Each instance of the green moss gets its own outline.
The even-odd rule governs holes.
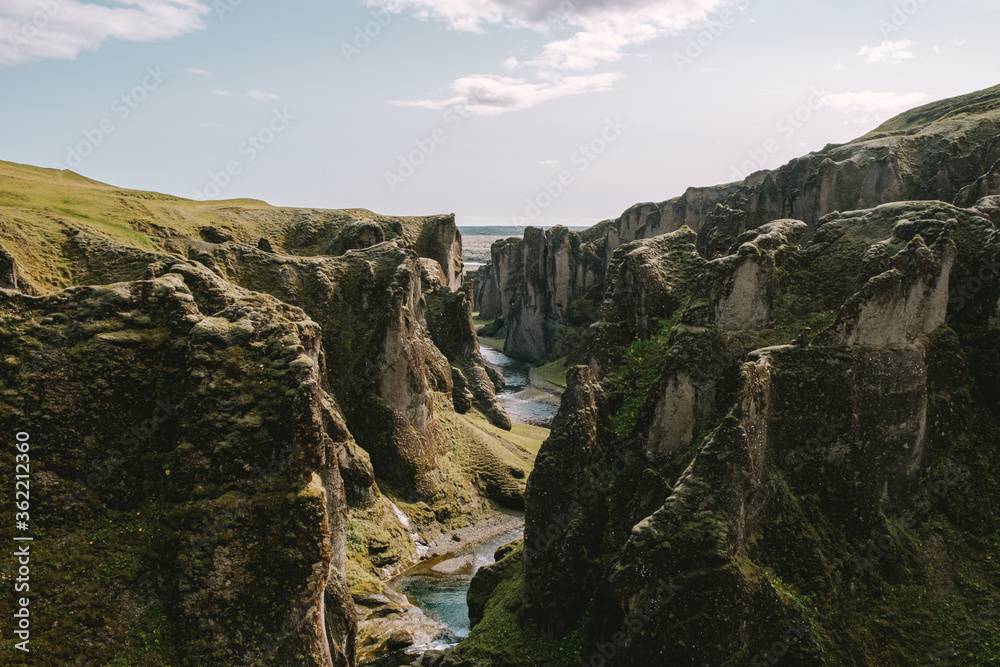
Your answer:
[[[479,341],[482,345],[499,350],[503,349],[506,338],[505,336],[501,338],[484,336],[478,336]],[[477,331],[483,327],[489,327],[493,325],[496,320],[486,320],[480,317],[478,311],[473,314],[473,323]]]
[[[566,311],[566,318],[569,324],[576,326],[580,326],[592,322],[596,313],[597,305],[594,301],[589,298],[585,295],[577,298],[572,301]]]
[[[163,609],[157,605],[146,610],[135,624],[125,640],[125,645],[117,655],[108,663],[108,667],[151,667],[180,664],[176,654],[172,627]]]
[[[623,393],[622,405],[611,418],[612,431],[616,439],[625,440],[631,437],[638,422],[641,411],[649,399],[649,394],[659,375],[670,349],[670,337],[684,310],[680,307],[669,320],[657,319],[657,331],[649,340],[635,340],[626,351],[622,364],[609,378],[610,382]]]
[[[484,618],[470,633],[469,637],[458,646],[457,651],[464,659],[485,659],[513,667],[541,665],[548,667],[577,667],[585,654],[585,636],[582,630],[575,631],[558,640],[543,640],[534,624],[521,625],[517,617],[523,606],[523,577],[521,567],[523,551],[523,542],[519,542],[497,565],[503,578],[486,604]]]

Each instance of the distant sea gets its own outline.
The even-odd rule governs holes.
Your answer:
[[[463,238],[463,259],[466,265],[467,274],[476,271],[478,267],[488,262],[491,258],[490,251],[492,244],[499,240],[514,237],[523,237],[526,226],[458,226]],[[572,231],[583,231],[589,228],[585,226],[579,227],[567,227]]]

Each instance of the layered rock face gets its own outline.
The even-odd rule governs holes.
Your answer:
[[[154,656],[161,664],[226,664],[353,665],[356,624],[345,578],[345,500],[339,465],[345,434],[325,427],[321,380],[324,362],[319,326],[297,308],[210,280],[194,290],[178,272],[154,280],[75,288],[40,298],[0,292],[4,362],[0,371],[0,421],[6,433],[27,432],[31,441],[33,562],[55,569],[56,576],[38,576],[44,585],[32,588],[37,620],[49,627],[31,645],[52,664],[137,664]],[[4,457],[0,470],[13,477],[13,457]]]
[[[808,227],[803,221],[778,220],[740,238],[727,255],[705,264],[678,321],[659,333],[669,343],[654,366],[658,373],[632,426],[622,431],[623,405],[635,396],[619,366],[600,384],[586,367],[572,373],[562,407],[529,482],[525,539],[523,616],[546,638],[583,630],[593,651],[610,646],[618,664],[763,665],[775,657],[789,665],[923,664],[950,641],[955,629],[936,612],[948,605],[975,619],[1000,599],[1000,578],[994,534],[1000,520],[1000,452],[993,445],[997,432],[995,327],[1000,289],[1000,234],[987,213],[996,203],[992,197],[967,210],[942,203],[904,203],[824,218],[806,247],[799,247]],[[984,664],[997,637],[996,623],[976,623],[963,650],[969,664]],[[688,270],[688,254],[651,260],[664,275]],[[878,640],[868,639],[864,629],[873,614],[887,619]],[[954,587],[953,576],[978,583],[962,592]]]
[[[754,173],[741,183],[687,190],[682,196],[664,202],[636,204],[615,220],[601,223],[580,236],[586,254],[591,253],[604,260],[588,267],[600,285],[620,245],[673,232],[685,226],[698,233],[698,252],[708,260],[724,255],[741,234],[778,219],[795,219],[806,223],[805,241],[811,239],[822,219],[832,213],[866,209],[901,200],[940,200],[968,208],[986,196],[1000,194],[1000,87],[921,107],[891,120],[871,133],[847,144],[830,146],[774,170]],[[557,330],[572,325],[563,311],[549,307],[558,292],[571,293],[571,300],[586,295],[587,281],[572,282],[565,273],[550,272],[551,279],[543,281],[527,261],[522,272],[501,273],[495,256],[491,273],[482,277],[497,283],[484,285],[481,291],[489,306],[497,293],[512,304],[503,314],[516,336],[509,353],[532,360],[565,355]]]
[[[1000,466],[996,347],[1000,288],[1000,198],[994,188],[1000,90],[994,89],[910,111],[863,138],[700,196],[702,207],[642,205],[587,232],[596,246],[627,228],[632,243],[610,251],[601,319],[589,329],[580,358],[590,365],[572,371],[558,416],[528,484],[522,569],[494,568],[474,587],[484,618],[470,639],[435,665],[527,665],[544,652],[553,665],[806,665],[931,664],[946,657],[971,665],[996,663],[1000,612]],[[483,649],[502,636],[503,650]]]
[[[474,309],[483,319],[494,320],[502,315],[502,300],[492,262],[480,267],[471,277],[474,286],[473,299]]]
[[[626,244],[615,251],[605,282],[605,297],[601,306],[600,320],[587,330],[586,348],[589,352],[589,363],[599,377],[603,377],[603,373],[618,366],[625,349],[637,339],[649,339],[658,329],[658,322],[669,318],[689,299],[696,282],[707,262],[696,252],[697,235],[688,229],[650,239]]]
[[[182,249],[190,258],[206,265],[233,284],[269,294],[304,309],[322,326],[325,352],[338,366],[328,375],[326,387],[344,409],[348,428],[372,459],[375,475],[426,497],[434,496],[438,456],[447,450],[435,413],[434,393],[453,394],[452,362],[440,351],[447,348],[453,362],[469,375],[476,394],[476,403],[496,424],[509,428],[509,419],[498,403],[487,380],[469,310],[464,306],[433,330],[443,332],[440,350],[428,334],[422,276],[427,272],[420,260],[394,240],[368,248],[349,251],[343,255],[306,258],[270,253],[232,241],[192,244]],[[135,277],[171,270],[177,259],[151,253],[137,253],[81,233],[72,237],[78,263],[93,279]],[[466,300],[465,292],[450,296],[446,277],[438,262],[430,261],[436,287],[428,290],[428,298]]]

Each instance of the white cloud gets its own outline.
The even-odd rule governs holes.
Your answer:
[[[860,50],[859,55],[864,56],[868,65],[884,62],[891,65],[900,63],[906,60],[914,58],[915,54],[909,49],[913,44],[912,40],[901,40],[899,41],[886,41],[878,46],[865,46]]]
[[[832,68],[833,71],[846,71],[847,67],[841,63],[836,63]]]
[[[122,0],[123,7],[112,7],[76,0],[4,0],[0,6],[0,67],[7,67],[44,59],[75,59],[82,51],[94,51],[109,39],[143,42],[166,40],[204,28],[203,16],[210,11],[204,0]]]
[[[530,108],[544,102],[571,95],[607,90],[620,78],[619,72],[589,75],[561,77],[537,83],[515,78],[492,75],[471,75],[457,79],[450,85],[454,95],[448,99],[432,100],[396,101],[391,104],[401,107],[439,110],[454,107],[476,115],[490,115]]]
[[[541,160],[536,162],[538,163],[536,164],[543,165],[554,165],[559,163],[559,160]]]
[[[726,4],[734,4],[723,0],[366,0],[367,5],[381,7],[396,14],[410,9],[420,18],[444,20],[454,30],[480,32],[487,24],[501,24],[547,30],[566,23],[592,30],[604,25],[614,25],[626,29],[629,25],[654,24],[667,31],[680,31],[695,21],[704,19],[712,11]]]
[[[877,122],[914,107],[928,100],[929,96],[923,93],[915,92],[880,92],[865,91],[828,94],[822,98],[823,104],[834,111],[853,116],[852,121],[862,123]]]
[[[257,100],[278,100],[282,98],[278,95],[257,90],[250,90],[245,96]],[[217,95],[229,98],[242,97],[243,95],[238,94],[228,90],[217,89],[212,92]]]
[[[184,69],[186,72],[197,75],[206,77],[210,77],[211,73],[209,71],[199,68],[192,67]]]
[[[281,99],[280,96],[272,93],[269,93],[256,90],[252,90],[247,93],[247,96],[253,99],[260,100],[277,100]]]
[[[534,81],[481,74],[463,77],[450,84],[455,96],[446,100],[422,100],[394,103],[400,106],[438,108],[459,104],[476,113],[497,113],[527,108],[560,97],[609,88],[622,75],[616,72],[588,73],[602,66],[618,62],[628,54],[630,47],[643,44],[663,35],[676,34],[705,22],[715,10],[737,4],[740,0],[366,0],[367,4],[395,13],[409,11],[423,19],[444,21],[452,30],[482,32],[490,25],[529,29],[549,34],[569,28],[575,31],[565,38],[549,41],[534,59],[521,61],[512,57],[503,62],[502,68],[508,71],[525,66],[535,69]],[[470,91],[485,81],[496,87],[500,94],[489,103],[471,97]]]

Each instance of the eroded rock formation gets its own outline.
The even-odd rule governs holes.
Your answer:
[[[485,280],[477,307],[487,306],[487,320],[495,314],[494,298],[500,295],[502,314],[509,327],[509,354],[531,360],[562,357],[579,339],[562,301],[585,297],[591,285],[601,285],[620,245],[677,231],[685,226],[698,233],[698,252],[708,260],[724,256],[741,235],[778,219],[795,219],[807,224],[803,239],[810,240],[826,215],[868,209],[887,203],[908,200],[939,200],[970,208],[987,196],[1000,194],[1000,115],[996,110],[1000,87],[991,89],[921,107],[889,121],[865,136],[844,145],[831,145],[771,171],[759,171],[736,183],[713,187],[688,189],[682,196],[664,202],[636,204],[614,220],[602,222],[569,242],[570,247],[580,247],[582,255],[600,258],[596,263],[587,262],[583,281],[572,271],[542,270],[544,253],[559,253],[555,246],[541,250],[538,230],[525,234],[522,267],[503,259],[513,241],[505,241],[494,254],[492,266],[480,277]]]
[[[344,553],[346,506],[339,466],[344,434],[324,427],[321,378],[324,371],[320,327],[301,311],[267,296],[228,288],[225,306],[199,299],[180,274],[171,273],[154,280],[70,289],[40,298],[0,293],[5,361],[0,373],[3,430],[29,433],[32,445],[34,517],[47,536],[34,544],[36,562],[64,562],[66,585],[51,583],[39,589],[36,605],[76,617],[58,632],[40,633],[38,649],[53,663],[71,664],[79,657],[101,664],[138,661],[137,646],[128,640],[135,627],[147,626],[163,661],[186,665],[278,663],[321,666],[354,664],[355,620],[346,582]],[[13,476],[12,456],[0,465]]]
[[[601,320],[590,329],[585,348],[590,366],[573,370],[551,436],[542,449],[528,485],[526,529],[521,568],[492,568],[474,588],[483,618],[470,641],[431,662],[436,665],[532,665],[532,656],[547,655],[553,664],[804,665],[927,664],[946,652],[970,665],[995,662],[1000,612],[1000,559],[995,536],[1000,520],[1000,478],[997,309],[1000,296],[1000,218],[992,178],[1000,138],[998,89],[994,89],[905,113],[865,138],[754,176],[678,214],[638,206],[604,230],[658,228],[659,237],[626,245],[610,256]],[[486,651],[492,637],[504,648]]]

